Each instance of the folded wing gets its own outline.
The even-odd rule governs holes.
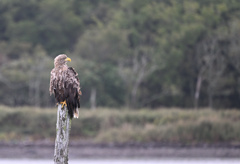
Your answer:
[[[78,118],[78,108],[80,108],[80,97],[81,93],[80,88],[80,81],[79,81],[77,72],[71,67],[68,67],[68,68],[65,75],[66,76],[64,82],[64,97],[66,101],[68,110],[71,119],[73,117]]]

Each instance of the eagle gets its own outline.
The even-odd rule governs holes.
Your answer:
[[[79,115],[78,108],[80,108],[80,95],[82,94],[80,88],[80,82],[78,77],[78,73],[71,67],[67,67],[67,61],[71,61],[71,59],[64,54],[59,54],[54,60],[54,67],[51,72],[50,81],[50,85],[49,89],[50,95],[54,94],[57,104],[61,104],[63,109],[64,105],[65,106],[67,107],[68,113],[71,119],[74,117],[74,118],[78,118]]]

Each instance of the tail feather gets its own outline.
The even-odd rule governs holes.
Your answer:
[[[80,96],[77,91],[77,89],[73,89],[73,90],[70,89],[68,94],[66,94],[67,99],[66,97],[66,99],[68,111],[69,115],[71,119],[74,118],[78,118],[79,116],[78,108],[80,108]],[[69,94],[70,93],[72,94]]]
[[[67,104],[68,112],[71,119],[74,118],[78,118],[79,117],[79,113],[78,109],[80,106],[80,102],[79,104],[78,99],[73,99],[69,98],[66,100]]]
[[[73,113],[73,109],[71,107],[67,106],[68,112],[70,119],[72,119],[74,114]]]
[[[75,109],[74,112],[74,118],[78,118],[79,117],[79,113],[78,109]]]

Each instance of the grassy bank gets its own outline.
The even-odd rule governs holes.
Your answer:
[[[185,144],[208,143],[219,143],[240,144],[240,110],[227,110],[217,111],[205,109],[199,110],[164,109],[154,110],[139,110],[135,111],[127,110],[101,109],[97,109],[96,111],[82,110],[80,112],[80,118],[72,120],[71,139],[74,140],[87,140],[92,142],[105,143],[130,143],[134,142],[143,143],[149,142],[166,143],[181,143]],[[0,141],[32,140],[51,139],[55,139],[56,109],[42,109],[26,107],[24,108],[12,108],[0,106]]]

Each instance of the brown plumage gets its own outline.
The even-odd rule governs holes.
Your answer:
[[[71,61],[70,57],[69,59],[65,54],[59,54],[54,60],[54,67],[51,72],[50,82],[50,86],[49,89],[50,95],[53,94],[55,95],[55,98],[58,104],[59,103],[64,104],[64,100],[66,104],[70,118],[78,118],[78,108],[80,108],[80,94],[81,96],[80,84],[77,73],[72,67],[68,67],[67,65],[67,61]]]

